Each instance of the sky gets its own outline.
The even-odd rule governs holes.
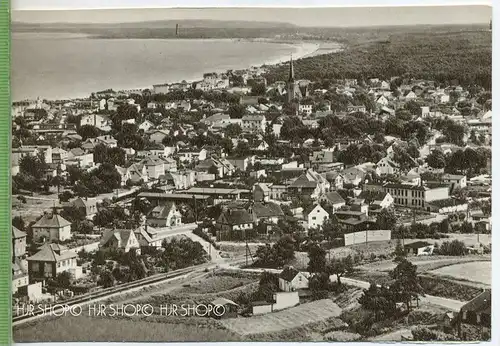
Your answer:
[[[13,0],[12,20],[16,21],[40,23],[60,22],[77,23],[116,23],[158,20],[202,19],[225,20],[239,20],[285,22],[301,26],[329,26],[338,27],[361,26],[406,25],[431,24],[442,24],[489,23],[492,15],[492,8],[488,6],[429,6],[411,7],[407,6],[397,7],[351,7],[307,8],[190,8],[109,9],[89,10],[22,10],[30,8],[42,8],[34,5],[32,0]],[[43,5],[52,1],[44,0]]]

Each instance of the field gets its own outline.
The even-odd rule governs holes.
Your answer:
[[[188,285],[170,292],[173,294],[206,294],[227,291],[253,283],[258,282],[259,278],[259,273],[226,272],[219,272],[221,273],[210,274],[205,277],[193,281]]]
[[[464,263],[457,265],[451,265],[447,266],[434,270],[430,271],[431,274],[441,275],[470,281],[483,283],[486,284],[491,285],[491,279],[492,273],[491,262],[481,261],[483,262],[476,262]]]
[[[22,203],[17,197],[22,195],[12,195],[12,217],[21,216],[24,220],[26,224],[32,221],[35,221],[37,217],[41,216],[44,211],[50,211],[54,207],[60,206],[57,194],[44,195],[36,194],[32,197],[28,196],[24,196],[26,200],[26,203]]]
[[[421,256],[419,257],[412,257],[408,259],[417,266],[417,270],[421,273],[452,265],[456,265],[471,262],[488,262],[492,260],[490,256],[425,256]],[[370,271],[389,271],[395,268],[396,264],[391,260],[383,260],[361,265],[358,269]]]
[[[14,328],[13,334],[15,342],[74,342],[78,341],[109,342],[120,342],[124,341],[135,342],[202,341],[207,342],[214,341],[241,341],[240,337],[226,330],[208,325],[204,327],[201,323],[191,324],[169,324],[137,320],[96,318],[84,316],[59,318],[56,324],[49,320],[41,321],[30,327]]]
[[[261,333],[270,333],[300,327],[310,323],[319,322],[326,319],[340,316],[342,311],[339,306],[328,299],[324,299],[300,305],[296,307],[273,313],[245,318],[228,319],[221,321],[223,325],[233,332],[241,335],[245,335]]]

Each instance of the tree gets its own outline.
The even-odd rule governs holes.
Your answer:
[[[450,242],[446,241],[441,244],[435,251],[436,253],[441,255],[456,256],[462,256],[466,254],[467,252],[467,248],[464,243],[456,239]]]
[[[229,107],[228,112],[228,113],[232,119],[239,119],[243,117],[246,113],[246,107],[243,105],[237,104],[233,104]]]
[[[426,160],[429,166],[433,168],[440,169],[444,168],[446,165],[446,159],[444,153],[440,150],[434,150],[428,155]]]
[[[258,83],[260,84],[255,84],[251,89],[251,94],[255,96],[258,96],[265,95],[266,91],[266,86],[262,83]]]
[[[352,258],[350,254],[347,257],[339,259],[332,259],[330,263],[328,264],[328,268],[327,270],[329,274],[332,274],[336,275],[338,284],[341,285],[341,277],[347,274],[352,272],[354,268],[354,263]]]
[[[25,223],[22,217],[20,216],[15,216],[12,220],[12,226],[17,228],[18,229],[22,231],[25,231]]]
[[[45,160],[45,156],[43,154],[39,154],[34,156],[30,155],[27,155],[21,158],[19,162],[19,172],[33,177],[37,180],[40,180],[45,175],[45,171],[47,167]]]
[[[411,299],[418,299],[419,295],[423,295],[423,289],[419,282],[417,274],[417,266],[413,264],[406,259],[402,259],[397,265],[395,269],[390,272],[390,276],[394,281],[390,288],[395,297],[397,297],[399,301],[405,302],[408,311],[411,311]]]
[[[330,279],[328,273],[323,272],[317,273],[313,275],[309,280],[309,287],[313,294],[313,299],[322,299],[327,298],[327,294],[329,289],[330,283]]]
[[[390,209],[384,208],[377,216],[376,221],[376,225],[378,229],[383,230],[394,230],[395,227],[397,222],[397,218],[393,210],[388,210]]]
[[[326,220],[325,221],[322,226],[323,233],[326,238],[330,240],[336,239],[337,238],[341,238],[344,234],[342,229],[338,223],[337,217],[334,214],[333,217]]]
[[[102,265],[106,264],[106,258],[104,253],[103,250],[98,250],[95,254],[95,256],[93,262],[94,265]]]
[[[102,163],[96,170],[92,171],[93,176],[96,177],[103,182],[104,186],[106,187],[105,191],[110,191],[110,190],[119,188],[121,185],[121,176],[118,172],[113,164],[109,163]]]
[[[238,124],[230,124],[226,126],[223,131],[229,138],[233,138],[237,137],[242,133],[242,129],[240,125]]]
[[[239,157],[241,157],[248,156],[250,153],[250,146],[247,142],[243,141],[239,141],[235,149],[234,150],[234,154]]]
[[[114,286],[115,282],[115,278],[111,272],[107,270],[104,270],[100,275],[98,282],[98,284],[106,288]]]
[[[309,264],[308,262],[307,270],[311,273],[318,273],[326,271],[326,251],[317,244],[311,244],[308,250]]]
[[[71,284],[71,281],[72,277],[71,273],[67,271],[63,271],[63,272],[58,273],[55,280],[57,287],[62,288],[69,288]]]
[[[271,273],[264,271],[260,277],[259,285],[257,294],[259,300],[269,301],[272,300],[274,293],[279,290],[279,279],[277,274]]]
[[[97,127],[90,125],[83,125],[78,129],[77,133],[81,136],[83,141],[87,140],[89,138],[94,138],[98,137],[101,133],[101,132]]]
[[[394,296],[391,291],[385,287],[378,287],[376,284],[372,283],[369,288],[364,290],[362,296],[357,300],[365,310],[366,309],[375,313],[375,319],[379,320],[383,317],[387,316],[391,316],[396,310],[396,300]]]
[[[278,266],[282,266],[291,261],[295,258],[295,242],[294,238],[290,235],[284,235],[275,243],[273,247],[275,248],[276,254],[276,262]]]
[[[398,263],[402,261],[406,257],[406,253],[400,239],[397,239],[396,247],[394,251],[394,253],[395,257],[394,262]]]

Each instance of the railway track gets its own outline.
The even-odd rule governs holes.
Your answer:
[[[14,308],[12,322],[13,320],[13,326],[17,325],[50,315],[57,315],[57,313],[62,313],[64,310],[76,305],[89,304],[93,302],[103,300],[122,293],[126,293],[135,289],[144,287],[164,281],[177,278],[203,269],[208,268],[207,264],[178,270],[169,273],[161,274],[157,274],[153,276],[132,282],[104,289],[94,293],[80,296],[67,300],[45,305],[49,306],[45,309],[35,309],[28,314],[24,314],[20,316],[14,316],[14,312],[17,308]]]
[[[69,309],[73,306],[89,304],[107,299],[119,294],[131,292],[135,289],[139,289],[165,281],[177,278],[200,271],[213,268],[218,268],[222,269],[226,266],[210,263],[206,263],[196,266],[177,270],[167,273],[154,275],[146,278],[100,290],[97,292],[78,296],[67,300],[51,303],[47,303],[47,309],[35,309],[28,314],[16,315],[16,308],[13,308],[13,312],[12,325],[14,326],[29,322],[34,320],[52,315],[56,316],[65,309]],[[245,256],[239,256],[230,260],[226,265],[229,266],[237,266],[245,262]]]

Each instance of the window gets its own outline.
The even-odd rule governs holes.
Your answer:
[[[313,215],[312,220],[316,220],[316,217],[314,216]]]

